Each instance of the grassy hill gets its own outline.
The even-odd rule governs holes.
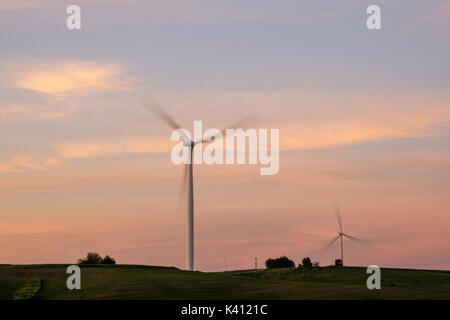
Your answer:
[[[66,285],[67,276],[66,271],[67,265],[0,265],[0,299],[9,299],[31,279],[40,279],[41,287],[33,299],[380,299],[450,299],[450,271],[439,271],[392,269],[381,269],[382,290],[367,290],[366,283],[367,276],[365,268],[353,267],[338,268],[326,267],[310,270],[293,268],[287,269],[235,271],[210,273],[181,271],[175,268],[128,265],[102,266],[81,266],[81,290],[67,290]]]

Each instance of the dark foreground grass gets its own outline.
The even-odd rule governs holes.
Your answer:
[[[209,273],[183,271],[173,268],[122,265],[110,266],[81,266],[81,290],[68,290],[66,286],[67,276],[66,271],[67,265],[0,265],[0,299],[12,299],[15,292],[30,278],[41,278],[41,288],[33,299],[239,299],[450,299],[450,271],[436,271],[393,269],[381,269],[382,290],[368,290],[366,286],[367,275],[365,268],[351,267],[340,268],[300,269],[296,268],[268,270]]]

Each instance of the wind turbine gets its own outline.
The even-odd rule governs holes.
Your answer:
[[[188,185],[188,199],[187,232],[187,265],[186,269],[190,271],[194,271],[194,194],[193,171],[193,150],[196,145],[211,142],[220,134],[213,135],[201,140],[196,141],[189,139],[189,137],[181,131],[183,134],[183,146],[189,148],[189,163],[184,165],[184,170],[182,186],[180,197],[184,192],[186,184]],[[163,121],[173,129],[177,130],[182,128],[162,107],[155,99],[151,99],[151,100],[143,104],[143,106],[159,117]],[[249,119],[241,120],[228,128],[237,128],[238,126]],[[221,137],[226,136],[226,129],[221,130]]]
[[[333,240],[329,242],[325,249],[329,248],[332,245],[339,239],[340,239],[340,245],[341,257],[342,265],[344,262],[344,255],[343,238],[345,237],[352,240],[357,242],[366,244],[368,241],[348,235],[348,234],[343,233],[343,229],[341,217],[340,212],[338,207],[336,205],[335,210],[335,211],[339,226],[339,229],[338,236],[333,239]]]

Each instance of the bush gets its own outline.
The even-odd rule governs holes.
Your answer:
[[[285,268],[294,267],[295,265],[294,261],[291,260],[285,256],[282,256],[282,257],[274,259],[270,259],[270,258],[266,260],[265,264],[267,269],[278,268]]]
[[[77,263],[80,264],[114,264],[116,263],[115,259],[114,259],[107,255],[103,258],[97,253],[93,252],[89,252],[86,257],[87,258],[80,258]]]
[[[302,264],[303,266],[308,268],[312,268],[313,266],[313,265],[310,258],[309,257],[305,257],[304,259],[303,257]]]
[[[335,266],[340,267],[344,266],[343,265],[343,263],[341,259],[336,259],[335,262]]]
[[[313,263],[313,267],[315,268],[319,268],[319,263],[320,262],[316,261]]]
[[[111,256],[106,255],[103,259],[101,263],[102,264],[112,264],[110,265],[116,264],[116,263],[115,259],[110,257]]]

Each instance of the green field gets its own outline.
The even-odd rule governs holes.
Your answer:
[[[287,269],[235,271],[210,273],[182,271],[174,268],[126,265],[104,266],[81,266],[81,290],[68,290],[66,286],[67,276],[66,271],[67,265],[0,265],[0,299],[13,299],[15,293],[31,279],[40,279],[41,288],[32,299],[380,299],[450,299],[450,271],[438,271],[395,269],[381,269],[382,290],[367,290],[366,283],[367,276],[365,268],[356,267],[334,268],[329,266],[314,270],[294,268]]]

